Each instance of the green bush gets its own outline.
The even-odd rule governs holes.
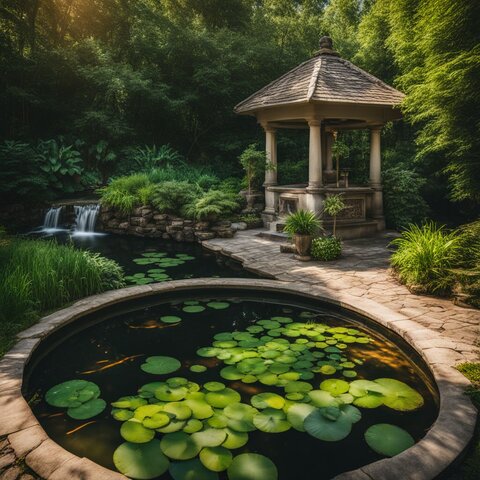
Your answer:
[[[102,257],[98,254],[76,249],[71,245],[59,245],[52,241],[7,239],[0,240],[0,297],[2,301],[2,307],[0,311],[0,355],[4,353],[10,346],[16,333],[32,324],[39,316],[48,311],[57,308],[82,297],[111,289],[125,286],[122,269],[116,262]]]
[[[314,212],[306,210],[299,210],[292,214],[287,217],[283,231],[291,237],[297,234],[302,235],[312,235],[316,234],[321,227],[321,222],[316,216]]]
[[[125,159],[129,169],[136,171],[149,171],[153,169],[168,166],[172,166],[184,164],[184,157],[171,147],[169,144],[158,147],[157,149],[156,145],[151,146],[145,145],[142,147],[137,146],[137,147],[130,148],[125,151]]]
[[[333,236],[328,237],[318,237],[313,239],[311,249],[311,255],[313,259],[323,261],[328,261],[336,259],[341,255],[342,249],[342,245],[340,239]]]
[[[421,194],[422,189],[427,181],[415,172],[403,166],[397,166],[387,169],[383,173],[383,187],[386,223],[388,227],[398,229],[414,223],[420,223],[425,220],[428,212],[428,207]]]
[[[239,209],[240,201],[238,195],[218,190],[210,190],[194,200],[184,208],[186,215],[197,220],[214,221],[231,214]]]
[[[152,198],[152,203],[155,208],[161,212],[179,215],[184,215],[186,206],[195,200],[200,193],[199,187],[186,181],[177,182],[173,181],[168,181],[156,185]]]
[[[458,263],[461,248],[460,237],[457,231],[448,232],[444,227],[439,227],[432,222],[429,222],[420,227],[416,225],[411,225],[403,232],[401,237],[392,241],[391,245],[397,248],[391,258],[391,263],[401,282],[405,284],[410,288],[428,293],[446,293],[450,292],[455,280],[452,270]]]
[[[150,181],[148,175],[144,173],[141,173],[117,178],[112,180],[110,184],[97,190],[101,196],[101,202],[106,205],[117,209],[124,213],[129,213],[138,205],[142,203],[139,193],[140,189],[150,186]]]

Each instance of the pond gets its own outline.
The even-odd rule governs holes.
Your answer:
[[[83,318],[80,325],[64,327],[41,345],[28,366],[24,394],[49,436],[69,451],[137,479],[269,480],[324,479],[400,452],[421,439],[437,417],[437,392],[423,362],[408,346],[390,332],[382,331],[351,312],[300,297],[236,289],[182,292],[121,304]]]

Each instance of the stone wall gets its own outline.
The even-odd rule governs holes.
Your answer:
[[[37,206],[18,204],[2,204],[0,207],[0,226],[6,227],[8,231],[13,232],[27,228],[30,228],[42,225],[45,213],[45,206]]]
[[[233,237],[235,231],[230,221],[206,222],[197,222],[158,212],[149,206],[145,206],[137,208],[130,214],[124,214],[113,208],[106,206],[102,206],[97,223],[96,230],[119,234],[129,234],[139,236],[189,242],[208,240],[216,237],[225,238],[229,238]]]

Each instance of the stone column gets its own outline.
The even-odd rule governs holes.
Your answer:
[[[269,190],[269,187],[277,185],[277,153],[276,134],[276,130],[267,125],[264,128],[266,135],[266,155],[267,167],[265,173],[265,180],[264,184],[265,190],[265,213],[274,215],[276,211],[276,205],[277,195],[273,192]]]
[[[333,166],[333,154],[332,149],[334,141],[334,137],[333,132],[326,132],[326,173],[330,174],[335,173]]]
[[[374,190],[372,202],[372,214],[375,219],[381,220],[381,229],[383,229],[383,198],[381,178],[381,126],[373,126],[370,130],[370,187]]]
[[[318,120],[312,120],[308,122],[310,130],[309,145],[309,177],[308,188],[321,188],[323,184],[322,179],[322,159],[321,136],[321,122]]]

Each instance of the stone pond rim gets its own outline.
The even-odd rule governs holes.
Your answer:
[[[435,340],[440,338],[436,333],[375,302],[317,287],[270,280],[254,279],[209,279],[181,280],[115,290],[83,299],[69,307],[45,317],[37,324],[18,335],[19,343],[0,360],[0,405],[3,414],[0,423],[0,438],[6,436],[10,446],[18,459],[24,458],[27,465],[37,474],[45,479],[60,480],[67,478],[74,480],[106,480],[127,479],[123,475],[105,468],[85,458],[78,457],[62,448],[47,436],[22,395],[21,390],[25,366],[40,343],[49,335],[60,328],[80,319],[87,314],[127,301],[187,290],[236,289],[292,294],[311,300],[319,300],[357,313],[399,335],[422,356],[435,381],[439,393],[440,403],[438,417],[424,438],[407,450],[394,457],[380,460],[355,470],[337,475],[334,480],[396,480],[403,477],[412,480],[430,480],[436,478],[462,454],[472,437],[476,421],[476,410],[464,392],[469,382],[444,359],[443,349],[435,346]]]

